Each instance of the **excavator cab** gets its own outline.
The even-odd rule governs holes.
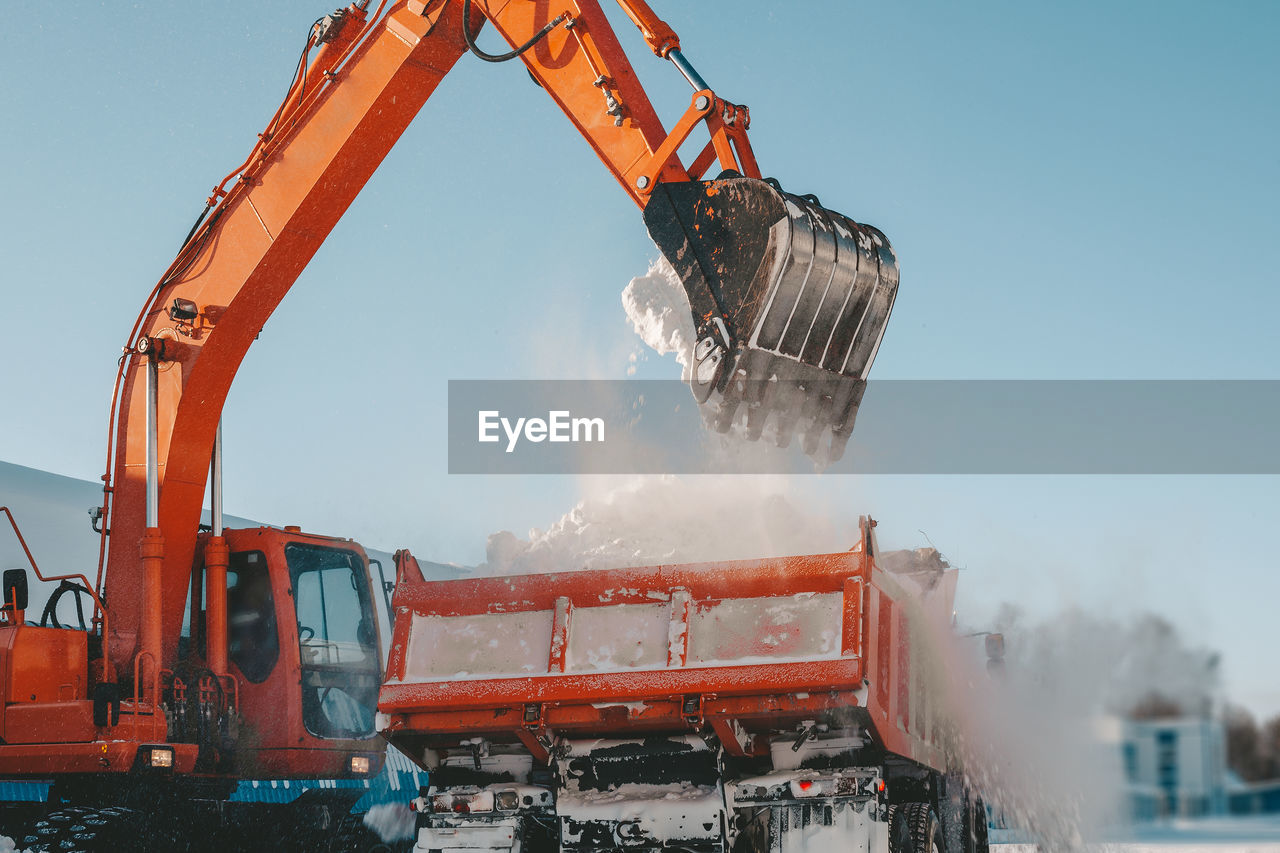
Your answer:
[[[729,171],[713,181],[659,182],[643,212],[649,234],[681,279],[689,299],[696,335],[689,383],[707,421],[722,433],[737,428],[749,441],[767,437],[785,448],[798,433],[805,452],[823,464],[839,460],[851,433],[867,375],[880,344],[898,288],[899,263],[883,233],[823,207],[815,196],[787,194],[775,180],[748,178]]]
[[[264,527],[225,530],[229,553],[227,571],[227,661],[238,686],[235,695],[240,728],[253,731],[223,745],[223,757],[233,761],[243,776],[313,778],[366,777],[380,768],[380,742],[376,739],[374,714],[382,673],[382,657],[368,559],[360,545],[347,540]],[[203,734],[203,729],[191,728],[180,740]],[[198,613],[193,624],[204,622]]]

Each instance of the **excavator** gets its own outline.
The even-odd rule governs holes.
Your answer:
[[[847,438],[896,294],[899,265],[884,235],[762,177],[748,139],[750,111],[717,95],[685,57],[677,34],[641,0],[618,0],[654,55],[669,62],[693,89],[689,106],[670,130],[665,129],[597,0],[380,0],[360,0],[314,22],[287,94],[243,162],[217,184],[178,252],[147,297],[125,342],[112,398],[103,502],[89,513],[100,540],[97,570],[44,575],[27,551],[34,579],[58,584],[38,621],[28,616],[28,570],[5,571],[0,630],[0,778],[51,781],[48,802],[4,808],[1,829],[26,849],[199,849],[229,824],[244,826],[258,849],[287,849],[317,827],[339,834],[343,809],[315,797],[265,816],[234,807],[227,798],[242,779],[368,779],[384,761],[373,718],[383,662],[370,559],[358,543],[286,528],[225,529],[222,510],[221,413],[234,375],[267,319],[432,92],[465,53],[489,62],[518,61],[558,106],[642,213],[648,232],[685,285],[697,334],[689,385],[707,417],[720,430],[742,423],[749,438],[803,436],[806,450],[837,456]],[[476,42],[486,23],[511,47],[505,54],[487,53]],[[679,151],[697,130],[708,141],[687,164]],[[80,615],[79,628],[59,622],[71,601]],[[210,525],[200,524],[206,492],[211,500]]]

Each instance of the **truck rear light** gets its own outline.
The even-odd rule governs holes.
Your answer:
[[[504,811],[509,811],[518,809],[520,804],[520,796],[518,792],[514,791],[499,791],[495,797],[495,801],[497,810]]]
[[[800,779],[789,781],[790,795],[795,798],[808,798],[832,796],[845,797],[870,797],[884,790],[884,781],[865,776],[840,775],[834,778],[818,779]]]
[[[469,814],[473,813],[490,812],[494,811],[494,794],[490,791],[481,791],[473,793],[436,794],[431,797],[431,807],[433,812],[440,813]]]
[[[791,795],[796,798],[807,798],[824,796],[831,793],[832,786],[830,781],[814,780],[791,780],[790,785]]]

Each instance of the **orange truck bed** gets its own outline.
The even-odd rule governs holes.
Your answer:
[[[864,522],[864,540],[850,552],[785,558],[426,582],[410,556],[403,553],[393,605],[396,617],[388,669],[378,702],[383,735],[412,757],[471,738],[522,742],[543,762],[557,737],[613,737],[712,729],[730,754],[766,754],[769,736],[833,714],[859,713],[888,751],[940,769],[928,704],[921,700],[923,654],[912,660],[914,587],[875,565],[871,523]],[[949,583],[942,606],[950,609]]]

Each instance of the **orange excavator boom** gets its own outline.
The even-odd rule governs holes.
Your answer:
[[[749,435],[757,438],[772,413],[780,444],[799,426],[812,453],[821,434],[830,433],[835,456],[849,435],[864,379],[897,289],[896,263],[882,234],[762,180],[747,135],[750,112],[715,95],[683,57],[675,33],[640,0],[620,3],[656,54],[672,60],[695,88],[689,109],[668,133],[596,0],[565,0],[564,4],[431,0],[407,0],[371,12],[359,2],[322,19],[308,37],[309,59],[246,161],[217,186],[190,237],[152,292],[124,346],[112,416],[114,443],[108,463],[104,534],[105,592],[115,610],[110,647],[116,664],[127,667],[140,650],[161,663],[174,655],[216,430],[230,384],[252,340],[346,209],[454,63],[468,50],[491,60],[518,58],[567,116],[631,199],[644,210],[648,229],[685,283],[699,337],[692,383],[695,394],[722,430],[744,414]],[[474,42],[486,21],[515,49],[501,57],[485,54]],[[691,164],[682,164],[678,149],[702,125],[710,138]],[[714,165],[722,169],[720,179],[701,180]]]
[[[698,336],[691,385],[717,429],[743,421],[749,438],[762,437],[767,424],[780,444],[799,429],[810,452],[838,456],[851,429],[861,389],[897,290],[897,264],[883,235],[763,179],[748,139],[750,111],[717,95],[684,58],[677,35],[642,0],[619,0],[655,54],[670,60],[694,88],[689,107],[670,131],[665,129],[597,0],[533,3],[496,0],[385,0],[373,10],[362,0],[328,15],[313,26],[293,85],[245,160],[215,187],[183,247],[152,290],[126,341],[113,400],[97,586],[111,609],[107,672],[155,702],[156,683],[176,658],[194,563],[205,566],[207,637],[215,647],[225,643],[227,542],[218,520],[209,536],[200,535],[199,522],[224,401],[251,342],[353,200],[450,69],[468,51],[490,61],[520,59],[643,213],[649,232],[685,283]],[[475,42],[486,22],[513,48],[503,55],[486,54]],[[686,164],[678,151],[698,128],[707,129],[706,145]],[[215,680],[228,678],[226,654],[216,648],[206,656]]]

